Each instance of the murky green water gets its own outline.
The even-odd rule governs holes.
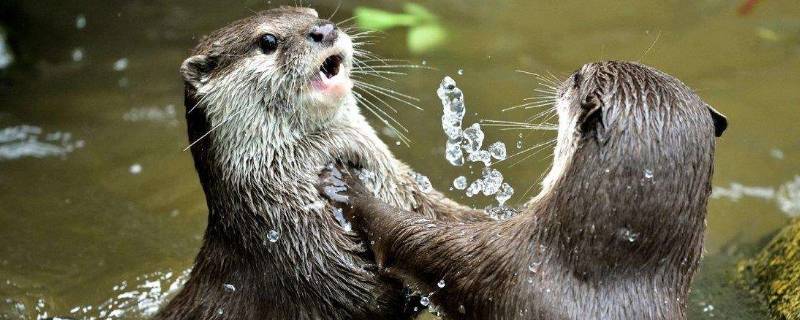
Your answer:
[[[0,318],[27,319],[42,315],[139,318],[155,310],[164,294],[191,265],[207,221],[204,199],[188,153],[181,151],[187,144],[182,116],[182,85],[176,69],[198,37],[232,20],[270,6],[262,1],[227,3],[215,1],[5,1],[0,16],[16,41],[18,65],[0,83]],[[788,221],[800,201],[788,191],[800,189],[800,130],[800,8],[795,0],[762,1],[749,16],[736,15],[738,1],[700,0],[591,2],[440,0],[421,3],[439,15],[450,36],[445,48],[415,57],[405,49],[405,29],[385,33],[372,50],[384,57],[400,57],[438,69],[412,72],[394,83],[382,83],[418,96],[425,112],[400,107],[397,119],[413,129],[408,135],[415,142],[410,148],[394,145],[395,138],[384,136],[399,157],[429,176],[435,187],[446,191],[453,178],[469,172],[449,165],[443,158],[444,137],[440,128],[440,106],[434,92],[443,75],[452,75],[467,95],[467,124],[482,119],[523,120],[534,114],[534,110],[499,111],[535,94],[536,79],[513,70],[564,75],[586,62],[602,59],[639,60],[677,76],[699,91],[704,99],[728,116],[731,125],[719,144],[714,184],[718,190],[709,207],[706,259],[695,287],[691,307],[692,318],[759,319],[764,316],[745,294],[729,283],[735,261]],[[521,195],[547,170],[550,159],[543,153],[512,167],[509,161],[499,167],[518,192],[510,202],[519,203],[537,191]],[[527,147],[551,138],[553,133],[537,131],[505,131],[487,127],[487,142],[505,141],[513,155],[518,139]],[[399,11],[400,2],[342,1],[334,20],[346,19],[357,4]],[[333,12],[339,1],[321,1],[312,3],[325,16]],[[465,203],[486,204],[466,197],[460,191],[449,194]],[[77,28],[78,16],[85,16],[85,27]]]

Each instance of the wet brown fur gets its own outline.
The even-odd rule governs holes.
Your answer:
[[[421,223],[414,217],[369,196],[358,181],[347,175],[349,203],[345,208],[355,224],[372,240],[377,261],[385,274],[401,277],[423,290],[448,318],[461,319],[684,319],[689,288],[702,254],[707,202],[711,189],[715,140],[725,129],[727,121],[680,81],[655,69],[635,63],[611,61],[585,65],[561,85],[557,105],[560,121],[559,136],[552,170],[543,183],[543,191],[520,209],[521,213],[507,220],[469,223],[451,222]],[[343,183],[329,174],[324,174],[323,184]]]
[[[380,199],[416,212],[423,217],[456,220],[467,212],[435,191],[424,193],[419,191],[407,166],[395,159],[358,112],[354,102],[346,102],[334,116],[310,120],[312,113],[300,107],[295,97],[300,84],[307,83],[302,67],[320,48],[307,43],[306,30],[315,25],[328,22],[318,19],[314,10],[303,8],[282,8],[265,11],[233,23],[204,38],[181,67],[185,82],[185,106],[191,152],[205,194],[209,212],[205,236],[188,281],[155,318],[160,319],[407,319],[413,312],[406,290],[398,280],[375,272],[372,256],[355,233],[346,230],[333,218],[332,209],[316,192],[317,174],[325,164],[335,160],[373,169],[383,187]],[[266,58],[258,49],[259,27],[270,27],[283,41],[274,56],[288,81],[285,86],[273,87],[277,82],[266,82],[257,74],[240,82],[233,81],[251,62]],[[225,112],[225,108],[248,112],[211,131],[221,121],[211,115]],[[231,95],[215,100],[203,100],[216,91]],[[279,240],[269,242],[266,235],[272,230],[280,231]],[[234,79],[217,87],[209,85],[225,77]],[[482,219],[483,213],[473,212],[470,219]],[[253,105],[235,105],[242,100]]]

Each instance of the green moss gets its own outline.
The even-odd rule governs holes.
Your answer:
[[[738,267],[740,281],[745,285],[766,304],[775,319],[800,320],[800,218],[784,229],[757,255],[752,259],[741,262]]]

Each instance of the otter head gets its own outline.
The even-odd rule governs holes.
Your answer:
[[[703,101],[689,88],[673,77],[650,67],[630,62],[610,61],[584,65],[560,85],[557,94],[556,110],[559,116],[558,142],[555,154],[555,166],[562,166],[582,149],[590,149],[583,152],[592,152],[591,157],[613,161],[618,165],[628,168],[634,167],[650,172],[670,160],[680,163],[691,159],[680,156],[706,151],[709,156],[713,153],[714,137],[720,137],[727,127],[727,121],[725,117]],[[564,168],[554,168],[545,183],[554,181]],[[613,170],[613,168],[596,168],[600,170]]]
[[[181,73],[186,84],[187,108],[205,113],[208,129],[230,122],[234,126],[267,131],[267,127],[293,126],[292,131],[301,132],[309,128],[318,127],[333,118],[337,111],[352,99],[350,92],[352,85],[349,74],[352,65],[353,47],[350,37],[340,30],[332,22],[318,18],[316,11],[308,8],[283,7],[261,12],[233,23],[207,36],[195,49],[192,56],[182,62]],[[274,138],[278,138],[276,132],[265,132]]]
[[[543,183],[544,190],[540,196],[556,200],[550,202],[558,213],[558,226],[570,251],[597,256],[587,260],[597,265],[583,265],[577,257],[575,263],[583,273],[604,266],[614,267],[621,261],[628,261],[628,265],[640,267],[664,262],[665,256],[675,257],[674,264],[692,268],[699,257],[707,202],[711,189],[715,140],[726,128],[727,122],[723,116],[700,99],[691,89],[675,78],[657,70],[637,63],[612,61],[587,64],[573,74],[560,85],[555,108],[559,116],[559,128],[553,168]],[[690,263],[680,264],[685,257]]]

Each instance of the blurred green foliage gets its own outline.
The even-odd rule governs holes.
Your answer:
[[[357,7],[354,12],[357,24],[360,28],[369,30],[382,31],[393,28],[402,27],[409,28],[407,36],[407,46],[412,53],[418,54],[430,51],[443,44],[446,38],[447,31],[441,25],[437,16],[424,7],[413,3],[405,3],[403,13],[395,13],[373,8],[365,7]]]

